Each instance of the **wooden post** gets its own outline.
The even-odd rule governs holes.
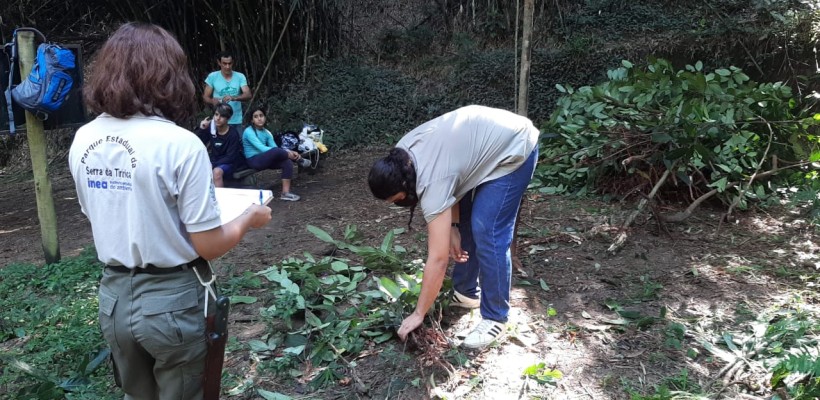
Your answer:
[[[26,110],[26,132],[34,179],[37,208],[43,248],[46,264],[60,262],[60,254],[57,230],[57,221],[51,187],[47,171],[47,144],[44,131],[43,122]],[[20,30],[17,34],[20,71],[23,78],[27,77],[32,70],[36,54],[35,48],[35,36],[33,32]]]

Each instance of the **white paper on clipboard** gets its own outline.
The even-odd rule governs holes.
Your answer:
[[[262,204],[267,204],[273,199],[273,194],[271,190],[244,189],[224,188],[216,187],[215,192],[216,198],[220,208],[221,214],[221,224],[224,225],[240,216],[251,204],[260,204],[260,198]]]

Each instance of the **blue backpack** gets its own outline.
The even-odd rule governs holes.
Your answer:
[[[10,100],[36,116],[42,120],[48,119],[49,115],[59,109],[66,101],[69,93],[74,84],[73,73],[76,67],[75,56],[70,50],[55,44],[44,43],[39,45],[32,69],[28,77],[14,88],[7,87],[6,100]],[[15,33],[11,45],[11,52],[12,63],[17,61],[16,36],[18,30],[30,30],[36,32],[44,42],[45,38],[40,32],[30,28],[19,28]],[[12,67],[9,76],[8,86],[11,86],[14,67]],[[11,132],[14,133],[13,121],[10,121]],[[11,106],[7,104],[11,120]]]
[[[28,77],[12,90],[12,98],[16,103],[42,120],[46,120],[50,114],[58,110],[65,102],[74,83],[71,74],[76,67],[74,55],[71,51],[55,44],[42,43],[38,47],[35,63]]]

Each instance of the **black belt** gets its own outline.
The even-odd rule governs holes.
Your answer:
[[[127,273],[143,273],[155,275],[181,272],[190,269],[195,268],[199,269],[201,274],[207,271],[208,262],[200,257],[190,262],[172,267],[160,267],[150,264],[143,268],[141,267],[130,268],[125,266],[117,265],[106,265],[106,268],[114,272]]]

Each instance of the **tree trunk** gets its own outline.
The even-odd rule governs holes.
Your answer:
[[[522,32],[521,62],[518,92],[518,98],[517,113],[523,116],[527,116],[528,93],[528,83],[530,66],[531,60],[530,60],[534,7],[534,0],[524,0],[524,6]],[[524,199],[522,198],[515,224],[512,244],[510,249],[511,253],[512,263],[514,270],[521,275],[527,275],[518,256],[517,236]]]
[[[531,43],[533,23],[534,5],[534,0],[525,0],[522,25],[521,69],[520,69],[517,112],[523,116],[527,116],[528,94],[528,83],[530,71],[531,57]]]
[[[50,264],[60,262],[60,254],[57,227],[56,213],[49,179],[47,171],[47,144],[42,121],[26,110],[26,131],[34,179],[37,208],[44,254],[46,263]],[[30,74],[35,58],[35,36],[33,32],[27,31],[21,31],[17,33],[18,38],[19,60],[21,76],[26,77]]]

